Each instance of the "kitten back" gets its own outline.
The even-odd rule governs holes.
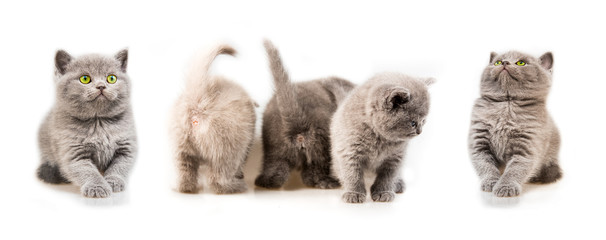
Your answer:
[[[301,126],[304,124],[300,120],[306,119],[305,115],[297,101],[297,95],[295,87],[291,82],[288,74],[283,65],[279,52],[272,42],[265,39],[264,44],[269,60],[270,69],[274,79],[276,99],[281,118],[289,125],[297,125]],[[286,128],[290,130],[290,127]]]
[[[226,44],[222,44],[215,47],[207,53],[203,54],[195,61],[195,65],[191,69],[187,77],[188,81],[188,85],[195,88],[197,86],[202,87],[206,87],[211,85],[215,83],[215,78],[210,77],[208,73],[213,63],[217,56],[224,54],[232,56],[235,56],[237,52],[234,48]]]

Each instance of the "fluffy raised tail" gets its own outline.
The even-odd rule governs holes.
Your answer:
[[[218,55],[225,54],[235,56],[237,51],[232,47],[226,44],[222,44],[217,46],[212,50],[206,54],[196,60],[195,65],[191,69],[187,78],[189,84],[207,86],[212,84],[214,78],[209,77],[208,73],[213,62]]]
[[[288,124],[287,129],[301,128],[307,125],[305,120],[306,118],[297,101],[297,95],[295,87],[291,82],[287,72],[284,68],[280,55],[278,51],[271,41],[265,39],[264,46],[268,55],[270,65],[270,69],[274,79],[276,100],[280,114],[284,123]]]

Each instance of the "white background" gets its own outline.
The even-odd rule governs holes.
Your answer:
[[[97,1],[93,3],[46,1],[2,1],[0,9],[0,68],[2,75],[0,91],[0,187],[0,239],[49,239],[170,239],[279,238],[283,239],[372,238],[427,239],[431,238],[492,239],[604,239],[605,167],[604,149],[605,121],[602,93],[606,88],[604,70],[606,47],[604,6],[577,1],[564,4],[551,1],[419,1],[403,3],[373,1],[368,3],[313,1],[290,3],[283,1],[216,1],[190,3],[175,1],[157,2]],[[214,72],[228,76],[243,85],[260,105],[258,119],[272,93],[272,84],[262,43],[262,38],[269,38],[278,46],[292,78],[297,81],[335,75],[359,84],[380,71],[400,71],[411,75],[437,78],[438,82],[431,87],[432,107],[424,132],[410,144],[404,171],[407,190],[393,202],[350,205],[341,202],[342,190],[319,190],[303,187],[296,173],[283,190],[270,191],[255,188],[252,183],[258,172],[261,156],[260,143],[256,142],[245,172],[249,188],[245,194],[215,195],[206,188],[200,194],[186,195],[175,192],[175,175],[167,129],[168,112],[182,88],[186,66],[197,50],[221,42],[231,43],[240,52],[236,58],[222,57],[215,62]],[[139,155],[126,192],[117,194],[108,199],[86,199],[80,196],[78,188],[72,185],[54,186],[39,182],[34,176],[39,158],[36,137],[38,126],[54,102],[53,61],[56,49],[64,49],[75,55],[94,53],[112,54],[125,47],[129,48],[129,72],[133,82],[132,98],[139,140]],[[479,183],[468,157],[466,143],[472,102],[478,95],[480,75],[492,51],[502,52],[515,49],[538,56],[551,50],[555,57],[554,80],[548,106],[562,133],[561,164],[565,177],[556,184],[525,186],[522,197],[499,199],[479,190]]]

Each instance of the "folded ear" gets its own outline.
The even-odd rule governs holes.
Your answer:
[[[56,52],[55,61],[55,65],[57,72],[61,74],[61,75],[65,74],[66,69],[67,65],[71,62],[72,58],[70,54],[63,50],[59,50]]]
[[[431,77],[430,78],[426,78],[422,79],[422,82],[427,86],[429,86],[435,83],[436,81],[436,79]]]
[[[120,51],[115,55],[115,57],[120,63],[121,70],[124,72],[126,72],[127,67],[128,53],[128,49],[124,49]]]
[[[387,91],[385,91],[384,102],[384,108],[389,110],[397,108],[404,104],[408,103],[410,99],[410,95],[408,90],[402,87],[392,87],[387,89]]]
[[[541,63],[541,66],[550,71],[552,70],[553,64],[553,54],[550,52],[548,52],[544,54],[539,58]]]

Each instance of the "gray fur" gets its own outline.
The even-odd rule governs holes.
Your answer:
[[[469,149],[472,162],[481,180],[481,189],[488,192],[492,192],[499,197],[510,197],[517,196],[521,193],[523,184],[528,182],[537,183],[547,183],[557,181],[562,175],[558,162],[558,154],[560,142],[559,132],[546,108],[546,100],[552,81],[553,55],[548,52],[538,59],[522,53],[512,51],[499,55],[491,52],[490,62],[483,72],[481,83],[481,97],[476,100],[473,110],[469,138]],[[526,62],[525,66],[515,65],[520,60]],[[502,65],[494,66],[496,61],[501,61]]]
[[[221,54],[235,55],[235,51],[231,46],[221,45],[202,57],[199,61],[191,70],[187,78],[186,88],[175,104],[171,129],[175,146],[175,154],[179,176],[178,191],[185,193],[194,193],[198,191],[198,183],[199,167],[206,167],[208,171],[208,181],[212,189],[219,194],[226,194],[244,192],[247,188],[242,170],[254,138],[254,133],[256,117],[255,112],[255,103],[241,86],[229,80],[219,76],[211,76],[208,72],[212,63],[217,56]]]
[[[41,155],[41,164],[37,171],[38,178],[49,183],[73,183],[81,187],[81,193],[87,197],[109,197],[111,193],[125,190],[127,177],[135,160],[137,145],[130,101],[130,79],[126,72],[127,50],[120,51],[115,57],[92,54],[74,58],[64,51],[58,50],[55,59],[56,102],[39,129],[39,143]],[[84,85],[79,79],[83,74],[91,77],[90,83]],[[116,75],[118,80],[112,84],[108,83],[107,78],[110,74]]]
[[[410,139],[420,134],[429,110],[429,94],[426,87],[434,82],[434,78],[420,79],[397,73],[385,73],[377,75],[353,91],[338,108],[332,120],[331,127],[331,136],[333,163],[335,173],[343,184],[346,191],[343,195],[343,201],[350,203],[363,203],[366,199],[366,190],[364,179],[365,172],[369,171],[376,174],[376,178],[370,190],[373,201],[384,202],[392,201],[397,193],[403,193],[405,185],[400,173],[400,167],[403,161],[407,145]]]
[[[301,169],[302,182],[309,187],[324,188],[336,188],[340,186],[339,182],[331,176],[330,138],[329,131],[330,119],[340,103],[355,86],[349,81],[334,77],[296,83],[291,83],[288,74],[284,68],[277,49],[269,41],[265,41],[265,45],[268,55],[276,89],[275,94],[268,104],[264,113],[262,132],[264,156],[262,171],[255,181],[256,186],[268,188],[279,188],[285,183],[293,169]]]

